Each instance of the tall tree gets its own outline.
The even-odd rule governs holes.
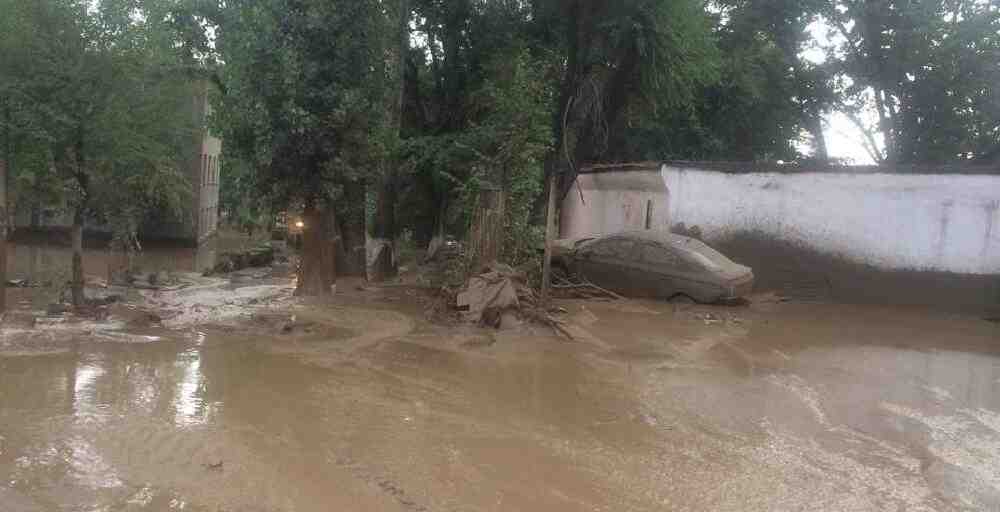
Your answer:
[[[554,144],[546,174],[548,178],[548,209],[568,191],[581,165],[599,160],[607,153],[613,130],[617,129],[628,109],[640,105],[650,109],[679,107],[690,103],[698,87],[714,78],[716,69],[715,48],[711,41],[708,22],[701,3],[692,1],[662,2],[651,0],[564,0],[547,5],[536,4],[538,22],[561,30],[565,61],[552,119]],[[554,235],[554,212],[549,211],[546,229],[547,240],[543,266],[543,297],[547,296],[550,255],[549,242]]]
[[[840,106],[863,130],[871,128],[864,123],[865,113],[873,112],[877,124],[873,127],[881,141],[869,132],[868,148],[877,161],[888,163],[916,163],[979,159],[1000,153],[1000,101],[993,92],[1000,75],[1000,7],[994,2],[957,2],[942,0],[915,3],[892,0],[830,0],[823,13],[839,34],[839,40],[829,50],[830,68],[840,79]]]
[[[53,171],[65,187],[71,208],[73,253],[71,290],[74,305],[84,302],[82,252],[85,220],[111,220],[125,232],[121,235],[133,238],[140,220],[150,209],[163,207],[178,212],[188,189],[182,170],[194,132],[192,117],[184,106],[190,104],[191,90],[188,78],[177,72],[182,65],[172,30],[165,22],[170,5],[167,1],[121,2],[110,1],[42,0],[35,2],[14,2],[4,11],[17,21],[20,58],[3,61],[18,68],[3,88],[11,92],[21,123],[13,123],[22,137],[43,144],[52,161],[34,170],[41,172]],[[25,145],[38,150],[43,145]]]
[[[381,42],[388,29],[381,3],[374,0],[358,1],[282,0],[254,1],[242,0],[227,3],[210,16],[217,25],[217,49],[224,63],[217,72],[223,89],[215,122],[231,152],[253,165],[260,193],[277,209],[299,207],[305,214],[304,243],[298,293],[316,295],[329,294],[334,276],[333,240],[337,224],[333,213],[344,182],[373,176],[384,151],[385,116],[381,116],[385,69]]]

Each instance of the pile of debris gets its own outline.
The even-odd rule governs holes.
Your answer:
[[[605,299],[624,300],[623,296],[599,286],[581,277],[553,274],[551,287],[553,296],[560,298],[585,299]]]
[[[518,326],[525,320],[549,326],[561,333],[565,333],[561,321],[551,314],[560,310],[547,311],[540,307],[540,300],[535,290],[529,285],[526,273],[501,263],[493,263],[469,279],[461,286],[445,286],[441,288],[440,300],[433,305],[429,313],[432,318],[439,321],[467,322],[489,327],[504,329]],[[621,299],[621,296],[585,281],[572,281],[567,278],[560,278],[560,282],[553,285],[553,295],[563,298],[602,298]]]
[[[455,303],[464,321],[497,328],[506,328],[520,324],[519,314],[522,310],[537,308],[538,301],[533,289],[527,283],[526,275],[505,264],[493,263],[481,273],[470,278],[462,291],[455,292]]]
[[[277,253],[273,247],[269,245],[262,245],[240,252],[224,253],[220,254],[216,265],[210,269],[204,272],[204,276],[229,273],[249,268],[264,267],[273,264],[277,258]]]

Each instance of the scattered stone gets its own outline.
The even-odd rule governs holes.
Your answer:
[[[100,321],[107,321],[110,316],[110,309],[106,306],[101,306],[96,308],[94,316],[95,320]]]
[[[46,312],[47,316],[53,316],[51,317],[62,316],[70,310],[70,306],[66,304],[62,303],[50,303],[46,308]]]
[[[151,326],[162,322],[162,318],[158,315],[154,313],[145,311],[140,311],[137,316],[131,319],[127,323],[128,327],[133,328],[147,328]]]
[[[210,471],[222,471],[224,466],[224,461],[219,460],[217,461],[204,464],[205,468]]]
[[[706,313],[704,314],[696,314],[695,317],[703,321],[707,325],[711,325],[721,323],[723,322],[723,319],[716,315],[712,313]]]
[[[121,302],[124,302],[124,296],[117,294],[105,294],[88,298],[87,301],[88,304],[94,306],[105,306]]]
[[[275,250],[270,246],[264,246],[256,247],[247,251],[235,253],[224,253],[220,255],[217,264],[211,269],[205,272],[205,276],[216,274],[225,274],[253,267],[265,267],[270,265],[275,262],[276,258]]]

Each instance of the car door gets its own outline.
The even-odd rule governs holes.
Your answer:
[[[644,284],[644,292],[648,295],[653,297],[667,299],[679,294],[684,294],[697,298],[693,293],[698,289],[697,283],[701,277],[701,272],[677,251],[671,247],[651,242],[644,242],[641,247],[639,253],[641,279]]]
[[[581,249],[577,256],[577,273],[593,283],[611,290],[622,292],[628,292],[633,285],[631,270],[632,264],[635,260],[636,243],[632,240],[621,238],[610,238],[596,241]]]

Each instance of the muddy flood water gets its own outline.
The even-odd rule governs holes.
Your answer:
[[[683,307],[647,302],[564,301],[571,342],[534,325],[503,332],[434,325],[424,320],[424,291],[401,287],[343,292],[329,304],[304,304],[286,296],[287,283],[246,286],[206,281],[196,294],[147,297],[167,307],[199,304],[210,316],[184,313],[161,326],[130,333],[128,326],[83,329],[59,350],[43,355],[0,355],[0,511],[387,511],[940,510],[1000,510],[1000,326],[979,313],[944,313],[929,309],[787,302],[761,295],[748,307]],[[290,332],[248,318],[264,295],[270,308],[291,311],[303,328]],[[211,312],[238,311],[220,321]]]

